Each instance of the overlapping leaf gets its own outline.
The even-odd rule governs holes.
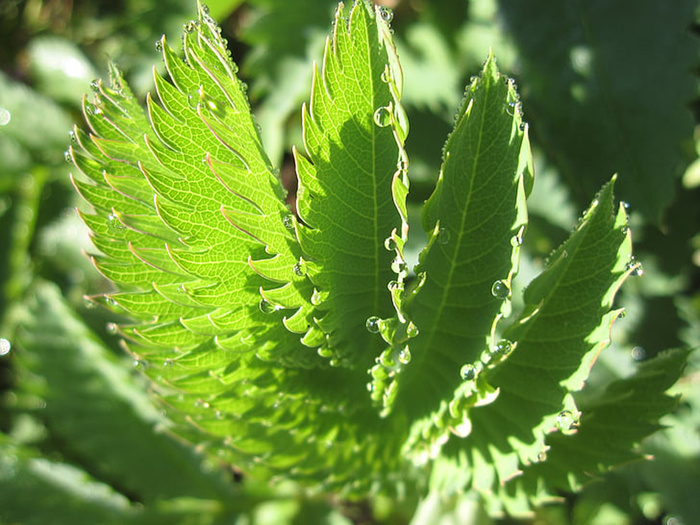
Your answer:
[[[384,238],[403,222],[391,189],[401,186],[398,86],[387,23],[365,3],[357,3],[346,21],[342,8],[314,94],[306,124],[309,159],[296,156],[303,168],[299,206],[304,223],[299,223],[286,208],[280,184],[264,152],[242,86],[215,25],[202,8],[198,20],[187,24],[183,41],[185,60],[180,59],[163,40],[158,41],[171,81],[155,75],[158,102],[149,96],[146,114],[137,105],[119,72],[112,70],[112,87],[97,83],[94,101],[83,104],[91,135],[76,130],[71,158],[87,179],[75,178],[75,185],[98,213],[82,214],[102,255],[95,257],[96,267],[124,291],[99,300],[142,320],[141,324],[120,327],[141,369],[161,386],[161,400],[172,409],[178,432],[241,467],[268,474],[278,469],[306,478],[322,471],[321,479],[351,490],[366,489],[398,459],[389,457],[379,438],[396,423],[379,421],[363,393],[371,351],[364,325],[369,314],[390,310],[391,254],[384,249]],[[331,369],[317,353],[327,356],[354,353],[360,356],[355,370]],[[352,487],[346,477],[353,475],[360,443],[374,442],[362,449],[368,469]],[[321,228],[316,217],[343,208],[351,215]],[[375,123],[376,109],[389,107],[396,115],[397,123]],[[354,188],[363,201],[355,208],[347,206],[346,188]],[[338,302],[341,296],[345,305],[330,316],[322,304]],[[371,280],[365,291],[355,286],[357,277]],[[319,205],[307,212],[312,190]],[[353,278],[347,275],[348,264],[358,270]],[[353,337],[359,326],[366,336]],[[313,367],[327,370],[321,376]],[[323,244],[339,247],[328,251]]]
[[[486,381],[500,392],[494,403],[470,410],[471,432],[463,441],[453,441],[444,449],[446,456],[462,468],[469,468],[472,486],[488,491],[518,474],[521,466],[543,460],[546,434],[558,429],[564,432],[575,431],[580,415],[569,393],[581,388],[597,355],[609,342],[609,329],[620,311],[610,310],[615,292],[626,276],[637,267],[630,257],[631,244],[624,207],[615,210],[610,182],[594,201],[569,239],[552,254],[547,269],[530,284],[524,293],[525,309],[517,321],[504,332],[503,336],[513,350],[500,365],[486,372]]]

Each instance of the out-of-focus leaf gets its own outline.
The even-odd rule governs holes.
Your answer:
[[[127,499],[108,486],[93,480],[83,471],[66,464],[48,460],[40,457],[28,450],[13,444],[2,435],[0,445],[0,524],[41,525],[49,524],[56,525],[119,525],[129,522],[134,514],[134,510]]]
[[[687,161],[681,154],[681,144],[692,139],[693,126],[688,104],[697,91],[692,71],[698,57],[698,42],[688,32],[695,6],[693,0],[647,0],[633,4],[621,0],[561,1],[534,0],[529,2],[500,1],[500,10],[520,52],[522,70],[520,80],[527,88],[522,94],[536,134],[573,189],[579,202],[585,201],[612,173],[619,172],[618,192],[621,198],[629,202],[652,222],[658,222],[673,196],[675,179],[680,176]]]
[[[6,158],[2,158],[2,170],[0,170],[0,181],[12,174],[11,169],[22,171],[29,169],[29,160],[40,163],[56,163],[61,161],[68,137],[66,131],[71,125],[71,120],[65,112],[50,100],[32,90],[28,87],[13,80],[0,71],[0,152],[7,153],[10,157],[10,163],[6,165]]]
[[[99,75],[88,59],[75,44],[64,38],[53,36],[36,37],[31,41],[28,50],[30,68],[36,89],[57,101],[78,105],[82,94],[89,90],[89,83]]]
[[[51,430],[68,444],[69,451],[93,465],[94,471],[104,479],[124,487],[138,495],[143,502],[166,497],[186,496],[193,497],[219,497],[225,494],[214,476],[202,475],[201,459],[162,431],[156,431],[156,425],[163,427],[167,424],[129,375],[74,315],[56,287],[40,282],[30,300],[26,320],[22,323],[19,338],[23,351],[17,355],[32,376],[23,375],[23,385],[44,399],[46,406],[41,413]]]

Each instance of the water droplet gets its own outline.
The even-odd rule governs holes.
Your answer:
[[[0,356],[8,355],[11,350],[11,345],[10,341],[4,338],[0,338]]]
[[[392,261],[391,266],[391,268],[394,273],[398,274],[406,271],[407,267],[406,262],[399,256],[398,256]]]
[[[184,32],[189,34],[194,32],[197,26],[197,24],[194,20],[190,20],[190,21],[184,24],[183,23],[183,28]]]
[[[625,210],[629,210],[630,206],[630,204],[629,203],[625,201],[621,201],[621,204]]]
[[[641,263],[637,261],[634,256],[630,256],[629,260],[626,265],[625,268],[626,271],[630,272],[630,276],[637,277],[644,275],[644,270]]]
[[[475,365],[471,364],[465,364],[460,370],[460,375],[463,381],[469,381],[474,380],[477,374],[477,369]]]
[[[444,228],[440,228],[438,232],[437,238],[437,242],[442,245],[444,245],[448,244],[451,235],[449,231],[450,230],[448,230]]]
[[[268,301],[264,299],[262,299],[259,304],[259,308],[261,312],[267,314],[275,312],[275,311],[279,309],[274,305]]]
[[[391,80],[391,76],[388,64],[382,73],[380,77],[381,81],[385,83],[389,83]]]
[[[109,214],[108,217],[109,224],[109,228],[114,231],[121,231],[125,229],[126,229],[126,227],[119,219],[115,214]]]
[[[391,280],[387,285],[388,290],[391,292],[397,291],[399,292],[403,289],[404,285],[400,282],[395,280]]]
[[[622,319],[626,317],[627,315],[627,314],[626,310],[622,310],[618,315],[618,319]]]
[[[6,109],[2,107],[0,107],[0,126],[4,126],[10,123],[11,119],[11,112]]]
[[[543,451],[538,454],[537,459],[540,462],[542,462],[546,460],[547,459],[547,455],[545,451]]]
[[[303,261],[304,260],[300,258],[300,260],[294,265],[293,270],[294,274],[301,277],[305,276],[307,273],[307,267],[305,261]]]
[[[379,317],[375,316],[370,316],[366,321],[366,326],[367,330],[371,333],[378,333],[380,330],[380,323],[381,321]]]
[[[401,364],[406,365],[410,363],[411,359],[411,353],[408,346],[404,347],[399,353],[398,358],[398,360]]]
[[[155,50],[160,53],[163,52],[163,43],[161,38],[154,43]]]
[[[391,23],[393,19],[394,15],[394,14],[391,8],[385,6],[381,6],[380,8],[379,6],[379,14],[382,19],[383,20],[387,23]]]
[[[494,345],[492,349],[492,353],[501,355],[505,355],[511,352],[513,348],[513,344],[508,340],[504,339],[499,341]]]
[[[557,415],[556,424],[557,428],[562,432],[566,433],[576,429],[578,425],[578,418],[572,411],[568,410],[564,410]]]
[[[511,238],[510,241],[511,246],[515,248],[521,246],[523,243],[523,237],[521,233],[518,233]]]
[[[226,110],[226,105],[224,102],[212,99],[208,97],[204,97],[203,101],[205,106],[211,113],[220,118],[224,118]]]
[[[69,164],[73,164],[73,160],[72,155],[70,149],[64,152],[64,160]]]
[[[208,409],[209,407],[210,409],[210,404],[206,401],[200,398],[194,402],[195,407]]]
[[[384,244],[385,249],[389,251],[393,251],[396,249],[397,245],[395,239],[392,237],[394,236],[390,236],[385,239]]]
[[[366,385],[367,391],[371,393],[374,392],[375,388],[375,387],[374,383],[368,382]]]
[[[109,322],[111,323],[107,323],[106,327],[106,331],[110,334],[113,335],[117,334],[118,330],[118,326],[114,323]]]
[[[629,232],[629,227],[627,226],[623,226],[620,231],[623,235],[627,235]]]
[[[143,369],[147,368],[147,362],[140,359],[135,359],[133,362],[133,367],[137,369]]]
[[[100,85],[101,83],[99,79],[95,79],[90,82],[90,87],[92,91],[97,92],[100,90]]]
[[[187,289],[185,285],[183,283],[176,288],[176,292],[179,294],[187,294]]]
[[[84,296],[83,299],[83,304],[84,308],[91,310],[96,308],[96,303],[88,296]]]
[[[506,112],[509,116],[514,116],[516,112],[516,102],[509,102],[507,107]]]
[[[69,133],[70,140],[71,144],[76,145],[78,144],[78,140],[76,132],[74,130],[70,130]]]
[[[165,359],[162,366],[168,368],[173,366],[173,361],[170,359]]]
[[[311,298],[311,302],[314,306],[318,306],[327,300],[329,294],[328,291],[324,291],[314,288]]]
[[[636,361],[641,361],[645,359],[646,357],[646,351],[643,347],[637,346],[635,346],[631,351],[632,358]]]
[[[378,108],[375,112],[373,116],[374,121],[377,126],[382,127],[386,127],[392,124],[393,119],[393,115],[391,109],[383,106]]]
[[[294,221],[292,215],[286,215],[283,219],[283,223],[285,227],[286,228],[290,230],[294,229]]]
[[[519,126],[519,130],[523,132],[525,131],[527,124],[523,122],[521,122]]]
[[[497,298],[503,300],[507,299],[510,294],[510,290],[508,284],[502,280],[498,280],[493,283],[491,290],[492,295]]]
[[[104,298],[107,305],[114,307],[118,307],[119,306],[117,302],[114,298],[109,296],[105,296],[105,298]]]
[[[409,338],[412,338],[420,334],[418,327],[412,322],[410,320],[406,328],[406,333]]]

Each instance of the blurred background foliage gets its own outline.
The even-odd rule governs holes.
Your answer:
[[[310,498],[292,484],[272,488],[243,479],[235,467],[215,463],[169,436],[165,416],[147,395],[147,386],[108,329],[109,313],[88,307],[81,298],[109,287],[82,253],[95,251],[73,209],[80,205],[69,183],[70,167],[64,159],[72,123],[82,123],[80,104],[94,79],[106,76],[109,59],[119,64],[142,101],[152,85],[155,40],[163,33],[174,43],[195,11],[194,0],[1,0],[0,11],[0,523],[188,523],[295,523],[480,524],[516,522],[486,517],[475,494],[449,499],[433,493],[419,500],[389,501],[376,496],[355,504],[328,497]],[[590,383],[601,386],[630,373],[634,364],[673,347],[700,347],[700,101],[698,97],[700,6],[692,0],[604,0],[551,2],[544,0],[385,0],[394,11],[393,27],[405,75],[404,101],[412,127],[407,143],[410,160],[412,225],[437,176],[444,142],[466,83],[492,49],[502,70],[517,80],[533,143],[537,174],[518,285],[523,287],[542,266],[549,252],[564,239],[595,192],[614,173],[620,173],[616,196],[628,203],[637,256],[645,274],[628,282],[618,297],[628,314],[614,327],[612,344],[595,365]],[[245,82],[267,149],[293,196],[294,176],[289,150],[301,144],[300,105],[309,95],[312,61],[320,59],[336,0],[210,0],[210,13],[220,24]],[[542,507],[525,524],[693,524],[700,515],[700,397],[698,352],[693,352],[683,378],[672,390],[680,396],[676,412],[663,420],[666,427],[641,445],[652,460],[628,465],[592,482],[578,495],[563,494],[560,504]],[[411,229],[414,262],[422,232]]]

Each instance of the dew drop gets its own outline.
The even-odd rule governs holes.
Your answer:
[[[636,361],[643,361],[646,357],[646,351],[643,347],[637,346],[635,346],[631,351],[632,358]]]
[[[294,229],[294,223],[292,215],[286,215],[283,219],[283,223],[285,227],[286,228],[290,230]]]
[[[375,388],[375,387],[374,383],[368,382],[366,385],[367,391],[371,393],[374,392]]]
[[[623,235],[627,235],[629,232],[629,227],[627,226],[623,226],[620,231]]]
[[[100,81],[99,79],[95,79],[90,82],[90,87],[93,92],[98,92],[100,89]]]
[[[160,53],[163,52],[163,43],[161,38],[154,43],[155,50]]]
[[[413,322],[409,321],[409,322],[406,328],[406,333],[409,338],[412,338],[417,336],[420,332],[418,328]]]
[[[83,307],[89,310],[95,309],[97,305],[96,304],[89,296],[84,296],[83,299]]]
[[[500,355],[505,355],[511,352],[513,348],[512,344],[509,340],[503,339],[498,342],[494,345],[492,349],[492,353]]]
[[[503,300],[507,299],[510,295],[510,291],[509,287],[505,281],[498,280],[493,283],[491,290],[492,295],[497,298]]]
[[[381,321],[379,317],[375,316],[370,316],[366,321],[366,325],[365,325],[367,329],[370,333],[378,333],[380,330],[380,323]]]
[[[407,265],[405,261],[399,256],[397,256],[392,262],[391,264],[391,268],[394,273],[399,274],[406,271],[407,267]]]
[[[300,257],[300,259],[293,267],[293,273],[298,276],[302,277],[306,275],[307,273],[307,269],[305,261],[304,261]]]
[[[107,333],[113,335],[117,334],[118,330],[118,326],[114,323],[109,322],[111,323],[107,323],[106,328]]]
[[[137,369],[143,369],[147,368],[147,363],[144,361],[140,359],[137,359],[133,361],[133,367]]]
[[[630,206],[630,204],[629,203],[625,201],[621,201],[621,204],[625,210],[629,210]]]
[[[560,431],[565,433],[574,430],[578,425],[578,418],[572,411],[568,410],[564,410],[557,415],[556,424],[557,427]]]
[[[185,285],[183,284],[182,284],[178,286],[176,290],[178,294],[187,294],[187,289]]]
[[[221,101],[210,99],[212,98],[205,97],[204,104],[211,113],[220,118],[224,118],[226,110],[226,105]]]
[[[391,8],[385,6],[381,6],[379,9],[379,13],[382,20],[387,23],[391,23],[393,19],[394,15],[394,14]]]
[[[115,214],[109,214],[108,217],[109,224],[109,228],[114,231],[122,231],[126,229],[126,225],[123,224]]]
[[[262,299],[259,304],[259,307],[260,311],[266,314],[272,313],[276,311],[277,307],[268,301],[264,299]]]
[[[0,338],[0,356],[4,356],[8,354],[11,350],[11,346],[12,346],[9,340],[4,338]]]
[[[399,353],[398,358],[398,360],[401,364],[406,365],[410,363],[411,359],[411,353],[408,346],[404,347]]]
[[[526,127],[526,123],[522,122],[521,122],[519,126],[519,130],[523,132],[525,131]]]
[[[475,379],[477,373],[477,369],[475,365],[471,364],[465,364],[460,370],[460,375],[463,381],[470,381]]]
[[[510,238],[510,243],[513,248],[521,246],[523,243],[523,237],[521,233],[519,233]]]
[[[635,257],[631,256],[625,267],[626,271],[630,272],[630,276],[637,277],[641,276],[645,273],[641,263],[637,261]]]
[[[109,296],[105,296],[105,298],[104,298],[107,305],[114,307],[118,307],[119,306],[116,300],[113,298]]]
[[[70,150],[66,150],[64,153],[64,160],[69,164],[73,164],[73,160],[72,155]]]
[[[393,251],[396,249],[397,245],[395,239],[392,237],[394,236],[390,236],[385,239],[384,244],[385,249],[389,251]]]
[[[210,404],[204,400],[200,398],[194,402],[195,407],[208,409],[210,406]]]
[[[69,133],[70,140],[71,144],[76,145],[78,144],[78,140],[76,132],[74,130],[70,130]]]
[[[190,20],[190,21],[183,25],[183,29],[187,34],[194,32],[197,27],[197,22],[193,20]]]
[[[393,120],[393,116],[391,111],[389,107],[382,106],[377,109],[374,113],[373,118],[376,125],[380,127],[385,127],[390,126]]]
[[[6,108],[0,107],[0,126],[4,126],[9,124],[11,120],[12,115],[11,114]]]
[[[162,366],[166,368],[172,367],[173,365],[173,361],[170,359],[165,359],[163,362]]]
[[[450,238],[451,234],[448,230],[444,228],[440,228],[438,232],[437,238],[437,242],[442,245],[445,245],[449,243]]]
[[[388,66],[386,66],[380,77],[381,81],[385,83],[389,83],[391,80],[391,76],[390,71]]]
[[[537,459],[540,462],[542,462],[546,460],[547,459],[547,455],[545,451],[543,451],[538,454]]]

